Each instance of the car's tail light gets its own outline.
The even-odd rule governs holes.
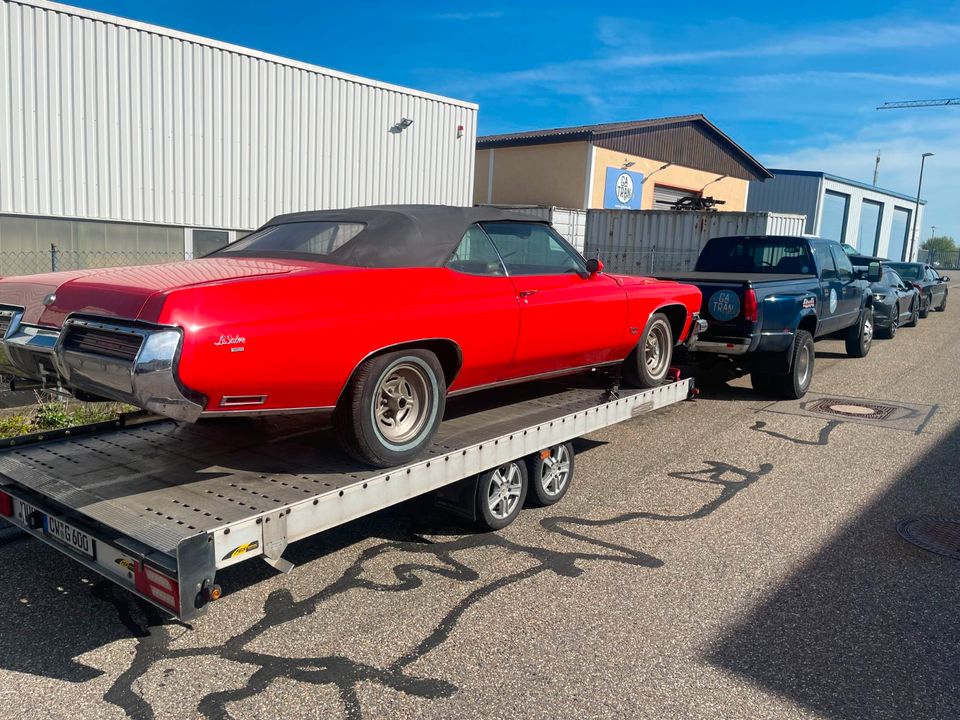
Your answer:
[[[7,493],[0,491],[0,516],[11,517],[13,516],[13,506],[12,497]]]
[[[754,289],[749,288],[744,292],[743,303],[743,310],[744,320],[751,322],[756,322],[758,318],[758,310],[756,293]]]
[[[134,573],[136,590],[143,595],[152,599],[179,615],[180,605],[180,595],[178,582],[174,579],[145,564],[141,561],[135,565]]]
[[[920,284],[918,283],[912,283],[913,287],[917,290],[921,292],[922,292],[922,288]]]

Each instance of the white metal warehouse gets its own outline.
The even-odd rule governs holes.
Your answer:
[[[471,204],[477,105],[357,77],[193,35],[41,0],[0,0],[0,275],[35,270],[14,265],[37,255],[43,270],[53,241],[67,260],[76,252],[75,264],[83,264],[85,255],[100,254],[99,264],[201,255],[282,212],[387,203],[436,203]]]

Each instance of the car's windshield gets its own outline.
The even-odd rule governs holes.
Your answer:
[[[901,263],[897,264],[890,264],[890,267],[894,269],[901,277],[911,280],[917,280],[922,278],[923,274],[923,266],[919,264],[909,263]]]
[[[265,227],[232,244],[215,251],[214,255],[254,255],[261,256],[308,255],[315,256],[318,261],[340,264],[353,264],[338,261],[338,256],[347,256],[352,241],[364,230],[365,225],[361,223],[331,222],[294,222]]]
[[[695,269],[699,271],[745,273],[791,274],[815,274],[807,243],[801,239],[785,237],[729,237],[711,239],[699,256]]]

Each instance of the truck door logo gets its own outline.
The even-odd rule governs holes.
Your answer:
[[[838,300],[836,289],[831,288],[829,296],[829,310],[831,314],[835,312],[837,308]]]
[[[728,321],[734,319],[740,313],[740,301],[738,295],[733,291],[724,289],[716,292],[712,295],[708,303],[709,313],[716,319],[720,321]]]

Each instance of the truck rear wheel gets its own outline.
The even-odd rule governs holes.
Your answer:
[[[674,343],[671,326],[666,316],[661,313],[655,313],[650,318],[637,345],[624,361],[622,374],[627,383],[636,388],[650,388],[658,386],[665,378],[671,366]]]
[[[874,330],[873,317],[873,312],[872,308],[868,307],[862,310],[860,316],[859,321],[848,330],[845,341],[847,354],[851,357],[860,358],[865,357],[868,353],[872,342]]]
[[[784,374],[775,374],[763,373],[755,371],[751,373],[751,382],[755,391],[765,394],[773,395],[786,399],[799,399],[805,395],[811,384],[814,370],[815,352],[813,337],[808,331],[798,330],[795,335],[791,358],[790,370]]]

